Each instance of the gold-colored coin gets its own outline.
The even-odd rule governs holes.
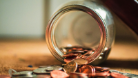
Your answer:
[[[78,59],[74,59],[73,61],[77,63],[79,65],[89,64],[88,63],[88,61],[84,59],[80,58]]]
[[[76,71],[78,66],[78,64],[76,62],[72,61],[70,62],[66,65],[64,67],[64,71],[67,73],[71,73]]]

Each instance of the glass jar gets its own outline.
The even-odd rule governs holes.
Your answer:
[[[106,60],[109,53],[111,49],[111,47],[114,41],[114,22],[111,14],[107,8],[103,6],[103,4],[98,0],[84,0],[80,1],[81,0],[77,1],[70,2],[64,5],[57,11],[56,12],[50,20],[48,26],[47,24],[46,33],[46,42],[49,49],[53,55],[54,56],[59,60],[63,62],[65,57],[63,57],[67,52],[65,49],[65,47],[83,47],[91,48],[92,51],[91,52],[87,51],[87,52],[81,54],[80,57],[88,61],[89,65],[91,62],[91,64],[96,65],[101,63]]]

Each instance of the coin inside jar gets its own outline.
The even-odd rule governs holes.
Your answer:
[[[65,57],[77,56],[78,54],[73,53],[69,53],[64,55],[62,56]]]
[[[72,61],[72,60],[77,58],[77,56],[71,56],[73,57],[69,56],[71,57],[66,57],[64,60],[64,62],[68,63]]]

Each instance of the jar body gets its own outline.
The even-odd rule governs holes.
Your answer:
[[[64,62],[64,57],[63,57],[66,52],[63,48],[68,47],[76,46],[87,47],[93,49],[93,51],[91,54],[87,53],[87,52],[81,55],[81,58],[88,60],[88,62],[93,64],[94,65],[100,64],[101,63],[105,60],[106,60],[109,53],[111,49],[112,44],[114,40],[114,24],[112,16],[110,13],[99,1],[84,0],[82,1],[74,1],[66,4],[59,9],[53,16],[49,22],[49,23],[46,29],[46,42],[51,53],[59,60],[63,62]]]

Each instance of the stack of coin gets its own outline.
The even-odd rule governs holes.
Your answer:
[[[61,66],[57,65],[42,66],[38,66],[40,67],[32,71],[22,71],[18,72],[12,69],[9,70],[9,73],[12,78],[132,78],[129,76],[134,76],[134,78],[138,78],[138,76],[129,74],[127,72],[127,74],[111,71],[110,70],[108,67],[103,67],[88,65],[88,60],[85,59],[85,56],[92,54],[95,51],[90,48],[74,46],[72,47],[66,47],[62,48],[62,50],[64,53],[63,57],[65,57],[64,61],[67,63]]]
[[[87,56],[87,55],[92,53],[95,51],[90,48],[77,46],[73,46],[71,47],[65,47],[60,49],[64,52],[63,58],[64,57],[65,57],[64,62],[68,63],[69,62],[74,59],[82,58],[83,53],[84,54]]]
[[[110,72],[110,69],[107,67],[102,67],[96,66],[88,65],[86,61],[88,60],[82,59],[75,59],[65,65],[64,68],[65,72],[69,74],[70,78],[128,78],[128,77],[122,74],[115,72]],[[85,62],[81,62],[84,61],[85,60]]]
[[[91,51],[93,49],[86,47],[74,46],[70,47],[65,47],[61,48],[62,51],[67,54],[71,52],[76,53],[74,52],[79,53],[83,53],[81,54],[88,52],[86,51]]]
[[[127,75],[129,74],[127,73],[125,77],[125,73],[120,73],[116,71],[110,71],[110,69],[106,67],[101,67],[95,66],[84,64],[81,65],[81,63],[77,63],[78,61],[78,60],[76,61],[74,60],[70,62],[64,66],[64,68],[61,66],[54,65],[48,66],[41,66],[38,68],[32,71],[23,71],[10,73],[11,77],[12,78],[136,78],[138,77],[137,75],[133,75],[135,77],[129,77],[132,76],[132,74]],[[83,59],[79,59],[80,61]]]

